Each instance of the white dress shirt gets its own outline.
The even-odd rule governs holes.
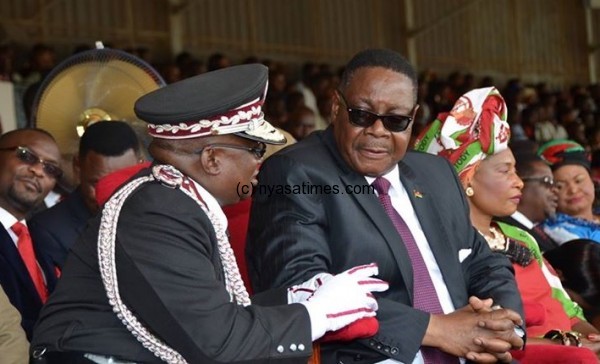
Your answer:
[[[17,222],[18,222],[17,218],[10,213],[6,210],[4,208],[0,207],[0,222],[3,226],[5,230],[6,230],[16,246],[17,246],[18,237],[12,229],[12,226]],[[20,222],[26,225],[26,224],[25,220],[24,220]]]
[[[526,216],[520,212],[516,211],[510,216],[527,228],[531,230],[534,226],[534,223]]]
[[[394,169],[382,177],[390,182],[391,186],[388,192],[393,206],[408,226],[414,238],[426,265],[435,288],[442,309],[445,314],[456,311],[439,267],[427,240],[406,190],[400,181],[399,170],[397,164]],[[420,350],[411,364],[422,364],[424,363]],[[392,359],[388,359],[378,363],[384,364],[401,363]],[[376,178],[365,176],[368,183],[372,184]]]

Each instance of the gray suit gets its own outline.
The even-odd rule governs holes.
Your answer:
[[[340,344],[322,345],[322,363],[372,363],[389,358],[410,363],[419,349],[429,321],[429,315],[412,308],[412,272],[410,259],[400,237],[375,194],[369,192],[365,178],[352,170],[338,153],[331,127],[325,131],[319,132],[269,158],[262,167],[251,212],[247,251],[248,266],[254,289],[258,292],[275,287],[285,287],[305,280],[320,272],[338,273],[354,266],[371,262],[378,262],[381,278],[391,283],[388,291],[378,294],[380,330],[373,338]],[[407,192],[438,264],[454,305],[457,309],[467,304],[469,296],[492,297],[497,304],[522,312],[520,297],[514,279],[510,262],[503,256],[491,252],[487,244],[471,225],[466,198],[453,168],[442,158],[410,151],[399,164],[401,181]],[[323,187],[323,193],[267,193],[267,187],[294,186],[303,184]],[[463,262],[459,262],[460,250],[472,252]],[[363,192],[350,194],[346,188],[361,186]],[[326,194],[325,185],[332,191]]]

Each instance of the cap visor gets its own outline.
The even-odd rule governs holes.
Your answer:
[[[241,132],[235,133],[235,135],[245,138],[269,144],[281,145],[286,143],[287,141],[284,135],[281,133],[267,121],[263,120],[261,124],[257,127],[252,128],[252,130],[248,130]]]

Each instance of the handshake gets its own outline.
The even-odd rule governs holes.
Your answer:
[[[386,291],[389,286],[387,282],[372,277],[378,274],[378,267],[376,263],[354,267],[335,276],[328,273],[321,273],[301,284],[288,288],[288,303],[302,303],[308,311],[311,323],[312,339],[314,341],[322,337],[326,332],[338,330],[360,319],[368,317],[374,317],[378,308],[377,302],[372,293]]]

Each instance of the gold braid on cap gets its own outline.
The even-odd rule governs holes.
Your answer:
[[[215,230],[218,243],[218,249],[225,276],[225,287],[232,303],[234,299],[237,304],[246,306],[251,304],[250,298],[244,285],[231,247],[224,227],[214,213],[209,210],[194,187],[192,181],[173,166],[167,165],[157,165],[152,168],[152,174],[135,179],[123,187],[109,199],[102,212],[101,222],[98,239],[98,253],[99,267],[103,284],[110,304],[117,316],[125,326],[140,343],[157,357],[170,364],[187,364],[186,360],[175,350],[170,347],[144,327],[124,303],[119,292],[115,256],[115,244],[117,227],[120,211],[126,200],[138,187],[147,182],[157,181],[170,188],[178,188],[191,198],[197,202],[209,219]]]

